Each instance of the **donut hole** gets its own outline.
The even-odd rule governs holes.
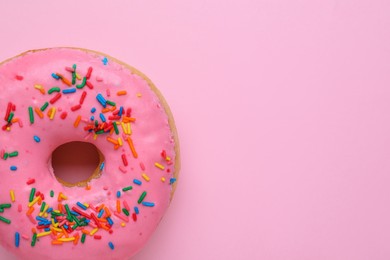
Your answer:
[[[101,175],[99,169],[102,162],[104,162],[104,156],[96,146],[90,143],[78,141],[72,141],[58,146],[52,153],[51,162],[51,166],[53,170],[53,173],[57,180],[66,186],[86,186],[88,181]]]

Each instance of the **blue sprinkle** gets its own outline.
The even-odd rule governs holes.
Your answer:
[[[108,244],[111,249],[114,250],[114,246],[112,242],[109,242]]]
[[[68,226],[65,224],[63,225],[65,229],[68,229]]]
[[[91,113],[93,113],[97,110],[96,109],[94,106],[91,110]]]
[[[134,184],[141,185],[142,183],[140,180],[136,179],[134,179],[133,182]]]
[[[107,102],[101,94],[98,94],[96,97],[96,98],[101,105],[105,108],[106,108],[106,102]]]
[[[172,185],[176,180],[176,178],[170,178],[170,184]]]
[[[41,139],[37,136],[35,134],[34,137],[33,137],[36,142],[39,143]]]
[[[104,57],[102,60],[103,64],[106,65],[107,65],[108,61],[107,57]]]
[[[102,114],[101,112],[99,116],[102,121],[102,122],[106,122],[106,119],[104,115],[103,116],[103,112]]]
[[[104,168],[105,164],[103,161],[100,166],[100,170],[101,172]]]
[[[17,169],[17,167],[15,166],[10,166],[10,170],[12,171],[16,171]]]
[[[70,211],[71,214],[75,216],[80,216],[80,214],[78,214],[78,213],[74,211]]]
[[[119,191],[118,190],[116,194],[117,198],[120,198],[121,196],[121,192]]]
[[[85,219],[85,221],[87,224],[91,221],[89,219]]]
[[[94,116],[91,116],[90,119],[92,121],[94,121]]]
[[[81,208],[84,210],[87,210],[87,207],[83,204],[79,202],[75,203]]]
[[[142,205],[149,207],[153,207],[156,205],[152,202],[142,202]]]
[[[50,228],[45,228],[44,231],[50,231]]]
[[[54,79],[58,80],[61,78],[59,76],[54,73],[51,74]]]
[[[19,247],[20,241],[20,234],[17,232],[15,232],[15,246],[18,247]]]
[[[45,222],[49,221],[47,219],[39,216],[37,216],[36,219],[37,220]]]
[[[50,207],[49,209],[48,207],[47,213],[51,213],[53,210],[54,209]]]
[[[109,216],[107,219],[108,223],[112,226],[114,224],[111,218]]]
[[[121,116],[122,116],[123,112],[123,108],[121,105],[118,115]]]
[[[98,214],[98,218],[101,218],[104,212],[104,211],[102,208]]]
[[[76,92],[76,88],[71,88],[67,89],[64,89],[62,92],[63,94],[67,94],[74,93]]]
[[[134,209],[135,213],[138,214],[139,214],[139,210],[137,206],[135,206]]]

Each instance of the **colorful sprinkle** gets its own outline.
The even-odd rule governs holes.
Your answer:
[[[108,244],[111,249],[114,250],[114,246],[112,242],[109,242]]]
[[[75,93],[76,92],[76,88],[68,88],[70,89],[66,89],[62,90],[63,95],[64,94],[68,94]]]
[[[11,166],[10,167],[11,172],[12,171],[16,171],[17,170],[17,166],[13,166],[15,165]]]
[[[31,106],[28,108],[29,114],[30,123],[33,124],[34,122],[34,118],[33,109]]]
[[[136,179],[135,180],[134,178],[133,183],[137,185],[141,185],[142,183],[140,180]]]
[[[19,247],[20,241],[20,236],[19,232],[15,232],[15,247]]]
[[[124,188],[121,190],[124,192],[131,190],[132,190],[133,187],[132,186],[129,186]]]
[[[152,202],[142,202],[142,205],[145,206],[149,207],[153,207],[156,205]]]
[[[14,190],[10,190],[10,195],[12,203],[13,202],[15,202],[15,195]]]
[[[0,221],[5,222],[3,223],[10,224],[11,222],[12,221],[4,217],[0,216]]]
[[[103,64],[106,65],[108,64],[108,60],[107,57],[104,57],[102,60]]]
[[[33,137],[35,141],[35,142],[39,143],[41,140],[38,136],[34,135],[34,137]]]
[[[146,196],[147,194],[147,193],[145,190],[141,195],[138,200],[138,204],[141,204]]]

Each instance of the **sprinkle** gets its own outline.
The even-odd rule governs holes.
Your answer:
[[[86,234],[84,233],[83,232],[81,239],[81,243],[84,243],[86,238]]]
[[[60,99],[62,95],[60,94],[62,93],[58,93],[49,101],[51,105],[52,104],[53,104]]]
[[[50,102],[45,102],[44,105],[39,109],[42,111],[43,111],[48,107],[49,103]]]
[[[97,110],[96,109],[94,106],[93,109],[92,107],[90,112],[93,113]]]
[[[53,120],[54,117],[56,112],[56,108],[54,107],[51,108],[50,118],[49,116],[50,120]]]
[[[91,72],[92,74],[93,68],[91,67],[89,67],[87,72],[86,77],[88,80],[91,76]]]
[[[19,247],[20,241],[20,234],[17,232],[15,232],[15,247]]]
[[[119,169],[122,173],[126,173],[128,171],[124,168],[126,167],[124,167],[121,165],[120,164]]]
[[[86,97],[87,93],[86,91],[83,91],[79,101],[80,104],[83,104]]]
[[[78,127],[79,124],[81,120],[81,115],[78,115],[74,123],[74,126],[75,128]]]
[[[76,88],[81,89],[85,87],[87,78],[85,77],[84,77],[81,84],[80,85],[76,85]]]
[[[121,157],[122,157],[122,161],[124,165],[124,166],[128,166],[128,163],[127,158],[125,154],[122,154]]]
[[[81,106],[82,105],[78,104],[76,105],[72,107],[71,106],[71,111],[75,111],[81,108]]]
[[[37,136],[35,134],[34,137],[33,137],[35,141],[35,142],[39,143],[41,139]]]
[[[49,94],[52,94],[54,92],[59,92],[62,90],[58,87],[52,87],[54,88],[50,88],[48,91]]]
[[[138,158],[138,155],[134,147],[134,145],[132,139],[129,137],[126,139],[128,143],[134,158]]]
[[[121,190],[124,192],[131,190],[132,190],[132,186],[129,186],[124,188]]]
[[[108,61],[107,57],[104,57],[102,60],[103,64],[106,65],[107,65]]]
[[[170,178],[170,184],[172,185],[176,180],[176,178]]]
[[[91,237],[92,236],[98,231],[98,228],[94,228],[96,229],[93,229],[90,233]]]
[[[54,197],[54,191],[53,190],[50,191],[50,197]],[[31,195],[30,195],[31,196]],[[31,198],[31,197],[30,197]]]
[[[128,218],[122,215],[117,212],[114,212],[114,215],[120,219],[126,222],[130,221],[128,219]]]
[[[134,178],[133,183],[137,185],[141,185],[142,183],[140,180],[136,179],[135,180]]]
[[[23,80],[23,76],[19,75],[16,75],[15,78],[20,81]]]
[[[22,212],[22,205],[20,203],[18,206],[18,212]]]
[[[94,88],[92,83],[88,81],[87,80],[86,84],[88,88],[93,89]]]
[[[41,198],[42,197],[38,196],[36,198],[31,201],[28,205],[28,207],[32,207],[37,201],[38,203],[39,198],[40,200]]]
[[[68,88],[70,89],[66,89],[62,90],[63,95],[64,94],[68,94],[75,93],[76,92],[76,88]]]
[[[9,153],[9,157],[14,157],[18,156],[18,152],[16,151]]]
[[[137,220],[137,216],[136,213],[133,213],[132,216],[134,222],[138,221]]]
[[[67,111],[66,113],[65,111],[61,113],[60,118],[64,120],[67,116]]]
[[[96,235],[95,234],[94,239],[100,240],[101,238],[101,236],[100,235]]]
[[[99,212],[97,217],[100,218],[101,218],[104,212],[104,209],[101,209]]]
[[[10,195],[12,203],[13,202],[15,202],[15,197],[14,190],[10,190]]]
[[[8,203],[6,204],[0,204],[0,209],[11,208],[12,205]]]
[[[119,96],[125,95],[128,93],[124,90],[120,90],[122,91],[118,91],[117,94]]]
[[[161,181],[164,182],[166,181],[165,177],[161,177]]]
[[[28,179],[29,180],[25,183],[28,185],[32,185],[31,184],[35,183],[35,179]]]
[[[41,108],[35,107],[34,110],[38,116],[42,119],[44,116],[44,115],[40,109]]]
[[[81,208],[84,210],[87,210],[87,207],[83,204],[79,202],[75,203]]]
[[[100,113],[99,118],[100,116],[100,119],[104,122],[106,122],[106,119],[103,113]]]
[[[71,242],[75,240],[75,237],[70,237],[68,238],[59,238],[58,241],[65,242]]]
[[[122,208],[123,213],[127,216],[129,216],[130,215],[128,210],[126,208]]]
[[[114,250],[114,246],[112,242],[109,242],[108,244],[111,249]]]
[[[135,206],[134,209],[135,213],[138,214],[139,214],[139,210],[138,207]]]
[[[41,237],[50,235],[52,232],[50,231],[46,232],[42,232],[37,234],[37,238],[40,238]]]
[[[101,172],[104,168],[105,164],[103,161],[100,166],[100,170]]]
[[[13,165],[14,166],[10,166],[10,170],[12,171],[16,171],[17,169],[17,167]]]
[[[34,122],[34,118],[33,109],[31,106],[27,109],[29,110],[29,115],[30,123],[33,124]]]
[[[8,219],[1,216],[0,217],[0,221],[2,221],[7,224],[10,224],[11,222],[12,221]]]
[[[51,74],[54,79],[58,80],[61,78],[59,76],[54,73]]]
[[[119,191],[118,190],[116,194],[117,198],[120,198],[121,196],[121,192]]]
[[[68,86],[71,86],[72,85],[70,81],[61,74],[57,73],[57,76],[59,76],[62,82]]]
[[[40,85],[36,84],[35,86],[34,84],[34,88],[40,91],[42,93],[40,94],[45,94],[45,89]]]
[[[138,200],[138,204],[142,203],[142,202],[146,196],[147,194],[147,193],[145,190],[141,195]]]
[[[150,177],[148,176],[144,173],[143,172],[142,176],[148,183],[150,181]]]
[[[123,143],[121,138],[119,136],[118,138],[118,142],[120,146],[123,146]]]
[[[30,202],[32,202],[34,198],[36,190],[35,188],[32,188],[30,192],[29,201]]]
[[[118,213],[122,212],[121,211],[120,200],[117,200],[116,203],[116,208]]]
[[[119,130],[118,129],[117,124],[115,121],[113,124],[114,130],[117,135],[119,134]]]
[[[108,100],[107,99],[106,103],[112,106],[116,106],[116,103]]]
[[[152,202],[142,202],[142,205],[145,206],[149,207],[153,207],[156,205]]]
[[[164,166],[159,163],[156,162],[155,165],[156,167],[162,170],[166,169],[165,168]]]
[[[99,103],[100,103],[105,109],[106,105],[107,102],[101,94],[98,94],[96,97]]]

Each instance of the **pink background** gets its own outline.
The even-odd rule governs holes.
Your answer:
[[[0,61],[29,49],[58,46],[78,46],[102,51],[133,65],[148,75],[163,92],[173,111],[180,135],[183,165],[177,192],[169,210],[155,234],[135,260],[148,259],[318,259],[390,259],[390,108],[390,2],[385,0],[341,0],[337,1],[311,0],[239,0],[189,1],[177,0],[155,1],[140,0],[112,1],[49,1],[0,1]],[[3,251],[1,260],[10,257]]]

